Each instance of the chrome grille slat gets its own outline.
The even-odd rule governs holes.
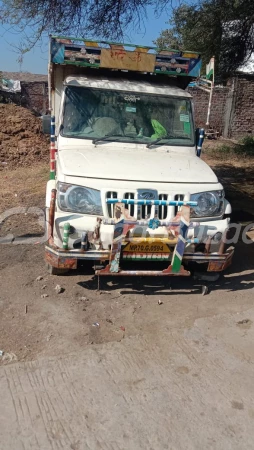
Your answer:
[[[184,199],[184,195],[182,194],[177,194],[174,196],[174,200],[179,201],[183,201]],[[175,206],[175,215],[177,214],[181,207],[177,206]]]
[[[148,206],[141,206],[141,218],[144,219],[150,218],[151,214],[152,206],[146,205]]]
[[[168,214],[168,207],[166,206],[159,206],[158,218],[161,220],[166,219]],[[159,196],[159,200],[168,200],[168,195],[166,194],[160,194]]]
[[[134,213],[135,205],[126,205],[125,208],[128,209],[130,215],[133,216],[134,216]],[[125,199],[133,199],[135,198],[135,194],[130,192],[129,193],[125,193],[124,196]]]
[[[113,218],[114,216],[114,205],[112,204],[107,204],[107,210],[109,218]],[[108,199],[117,198],[118,193],[114,191],[110,191],[106,193],[106,198]]]

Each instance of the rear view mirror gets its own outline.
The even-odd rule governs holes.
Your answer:
[[[41,117],[42,121],[42,131],[45,135],[46,134],[50,135],[51,133],[51,116],[49,115],[44,115]]]
[[[205,135],[205,130],[202,128],[197,128],[195,133],[196,135],[196,153],[199,158],[201,155],[202,147]]]

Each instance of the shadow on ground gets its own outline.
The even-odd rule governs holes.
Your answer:
[[[224,186],[227,200],[231,203],[233,211],[231,219],[232,222],[239,221],[241,222],[254,221],[254,182],[253,184],[254,176],[254,167],[251,162],[247,167],[235,167],[230,164],[223,164],[218,166],[214,166],[213,169],[222,185]]]
[[[148,296],[157,294],[164,295],[169,295],[169,293],[177,293],[187,295],[202,293],[203,285],[207,286],[209,291],[222,290],[229,292],[254,289],[254,243],[246,244],[239,242],[236,246],[235,253],[232,265],[221,275],[218,281],[214,282],[199,281],[191,277],[153,277],[101,276],[98,281],[98,277],[94,275],[94,271],[91,265],[86,267],[85,272],[87,276],[88,270],[92,277],[84,282],[78,282],[77,284],[87,289],[94,290],[99,289],[108,291],[121,290],[121,294],[140,294]],[[77,275],[84,273],[84,268],[81,267],[77,272]]]

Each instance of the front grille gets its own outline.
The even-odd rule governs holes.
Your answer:
[[[169,219],[176,215],[180,208],[179,206],[174,207],[172,206],[148,206],[126,205],[125,208],[128,209],[130,216],[136,217],[139,219],[145,219],[149,218],[153,214],[161,220]],[[138,198],[134,192],[128,192],[123,194],[113,191],[108,191],[106,194],[106,198],[109,199],[121,198],[130,199]],[[171,197],[166,194],[159,194],[157,198],[160,200],[170,200],[171,198],[177,201],[184,201],[184,195],[180,194],[175,195]],[[107,210],[109,219],[114,217],[114,205],[107,204]]]

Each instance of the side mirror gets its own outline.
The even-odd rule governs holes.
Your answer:
[[[45,135],[46,134],[50,135],[51,133],[51,116],[49,115],[43,115],[42,117],[41,115],[42,123],[42,131]]]
[[[202,147],[205,135],[205,130],[202,128],[197,128],[195,133],[196,135],[196,153],[199,158],[201,155]]]

